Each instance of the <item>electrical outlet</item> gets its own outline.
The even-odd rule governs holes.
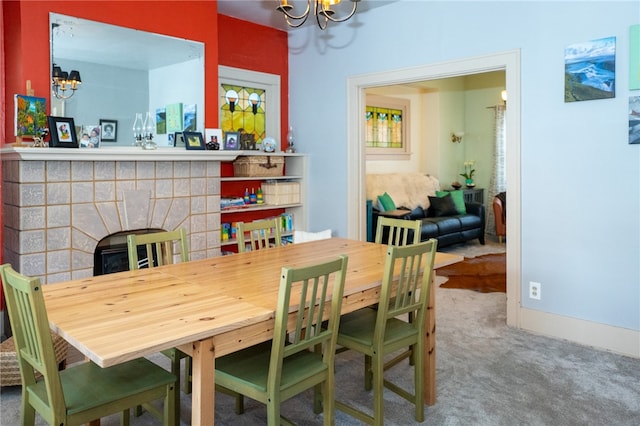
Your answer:
[[[529,285],[529,297],[533,299],[540,300],[541,298],[541,284],[537,282],[530,282]]]

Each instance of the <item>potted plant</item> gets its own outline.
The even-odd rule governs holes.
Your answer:
[[[468,188],[471,188],[475,186],[474,179],[473,181],[473,176],[475,172],[475,169],[473,168],[475,164],[475,160],[468,160],[464,162],[464,166],[465,172],[459,175],[465,178],[465,183]]]

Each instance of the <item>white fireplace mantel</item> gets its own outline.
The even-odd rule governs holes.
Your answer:
[[[236,151],[222,150],[218,151],[204,150],[189,150],[169,147],[152,150],[144,150],[138,147],[102,147],[98,149],[50,148],[18,147],[13,146],[0,149],[2,160],[40,161],[44,160],[79,161],[232,161],[242,155],[256,155],[258,151]],[[264,152],[259,155],[269,155]],[[281,155],[284,153],[275,153]]]

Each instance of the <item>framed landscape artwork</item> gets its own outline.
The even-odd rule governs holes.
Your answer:
[[[20,95],[16,94],[14,97],[15,109],[15,117],[14,136],[32,136],[37,135],[39,129],[43,129],[47,126],[46,105],[46,99],[32,96]]]
[[[564,52],[565,72],[565,102],[571,102],[611,98],[615,98],[615,85],[616,81],[615,66],[615,57],[616,37],[609,37],[575,44],[566,47]]]

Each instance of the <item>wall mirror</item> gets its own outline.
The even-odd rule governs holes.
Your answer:
[[[136,114],[150,111],[157,122],[155,140],[159,146],[172,146],[173,142],[166,130],[166,107],[180,105],[180,110],[187,112],[186,123],[181,112],[182,126],[190,130],[204,132],[204,43],[146,32],[54,13],[50,13],[51,71],[54,64],[66,72],[79,71],[82,83],[72,96],[63,100],[51,94],[51,115],[73,117],[77,128],[84,132],[106,122],[116,124],[117,134],[108,136],[99,146],[130,146],[134,143],[133,128]]]

